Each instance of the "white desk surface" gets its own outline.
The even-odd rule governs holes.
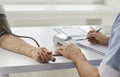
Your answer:
[[[41,71],[50,70],[60,69],[75,68],[75,66],[73,62],[72,61],[61,56],[57,56],[56,58],[56,62],[54,63],[50,62],[49,64],[43,64],[39,63],[36,61],[28,57],[18,54],[5,50],[1,48],[0,49],[0,74],[18,73],[23,72]],[[21,35],[31,36],[37,40],[41,46],[42,47],[47,47],[49,50],[54,51],[55,47],[52,41],[53,35],[57,33],[52,29],[55,27],[15,27],[17,28],[12,28],[12,32],[16,34]],[[83,52],[87,58],[88,60],[92,60],[101,59],[104,57],[100,55],[95,53],[91,52],[88,50],[81,48]],[[31,44],[36,45],[33,41],[28,39],[23,39],[26,41]]]

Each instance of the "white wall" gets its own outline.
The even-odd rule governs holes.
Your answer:
[[[112,25],[116,15],[118,13],[116,9],[112,8],[109,6],[100,5],[100,6],[95,5],[91,6],[87,5],[84,6],[80,5],[76,6],[76,5],[45,5],[32,5],[28,6],[24,5],[11,5],[9,6],[5,6],[6,11],[10,25],[11,26],[47,26],[64,25],[87,25],[91,24],[96,25],[96,24],[101,25]]]
[[[73,5],[73,3],[86,4],[97,3],[101,3],[103,1],[101,0],[0,0],[1,3],[8,3],[6,4],[15,3],[19,3],[17,4],[24,3],[33,3],[31,4],[36,3],[72,3]]]
[[[120,0],[107,0],[103,1],[106,2],[104,3],[113,7],[115,7],[119,9],[120,9]]]
[[[87,24],[87,25],[91,24],[96,25],[96,24],[101,25],[112,25],[118,12],[117,10],[116,12],[116,7],[114,7],[117,3],[117,5],[119,4],[119,0],[105,0],[107,1],[103,0],[106,2],[104,3],[111,6],[109,7],[111,8],[105,9],[109,11],[105,11],[105,12],[106,13],[102,13],[100,12],[104,12],[104,8],[106,7],[96,8],[97,6],[96,7],[92,7],[92,9],[96,9],[97,10],[86,10],[86,8],[83,9],[83,11],[79,10],[67,11],[63,10],[65,11],[57,11],[56,7],[52,6],[51,8],[51,6],[47,9],[46,10],[46,6],[44,11],[43,13],[40,9],[36,10],[36,7],[31,10],[27,11],[29,9],[31,8],[29,8],[24,10],[21,10],[25,8],[23,7],[22,9],[20,8],[22,5],[17,8],[15,7],[17,6],[10,7],[12,6],[9,6],[5,8],[8,18],[10,25],[11,26],[47,26],[64,25],[83,25]],[[80,7],[72,7],[67,9],[72,9],[72,8],[76,9]],[[47,10],[52,10],[50,11],[45,11]],[[33,7],[34,7],[34,5],[30,6]],[[6,0],[2,0],[3,2]],[[65,8],[67,7],[63,7],[63,9]],[[29,1],[31,2],[34,0]],[[10,0],[8,0],[9,3]],[[88,0],[87,0],[88,2],[90,1]],[[12,0],[15,1],[17,0]],[[26,1],[28,0],[23,0]],[[37,4],[40,5],[42,4]],[[112,8],[111,10],[109,9]],[[44,0],[40,0],[42,1]]]

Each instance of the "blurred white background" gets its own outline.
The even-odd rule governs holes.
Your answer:
[[[28,26],[26,27],[33,26],[50,26],[71,25],[107,25],[111,26],[113,23],[117,14],[119,13],[120,7],[120,0],[0,0],[1,4],[3,5],[5,10],[8,17],[8,20],[11,27],[17,27]],[[77,72],[76,69],[63,69],[65,70],[48,71],[38,72],[26,73],[10,74],[10,77],[79,77]]]
[[[119,6],[120,0],[0,0],[0,1],[3,5],[5,9],[6,13],[8,17],[8,20],[10,24],[10,26],[46,26],[50,26],[67,25],[112,25],[114,21],[116,16],[119,12]]]

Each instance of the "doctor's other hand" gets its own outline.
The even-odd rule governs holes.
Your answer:
[[[55,62],[56,58],[52,56],[52,52],[48,51],[49,50],[44,47],[38,47],[40,48],[35,48],[37,49],[33,50],[32,54],[32,58],[41,63],[48,63],[50,61]]]
[[[73,44],[68,44],[70,45],[64,45],[56,49],[56,54],[61,54],[61,55],[74,61],[74,62],[81,59],[84,60],[86,60],[85,56],[83,54],[80,49],[80,48]]]
[[[87,37],[88,37],[88,41],[92,44],[99,44],[104,45],[108,45],[109,37],[100,32],[96,32],[95,30],[91,30],[90,32],[89,30]]]

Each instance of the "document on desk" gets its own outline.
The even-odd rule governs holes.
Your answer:
[[[58,27],[60,28],[55,28],[54,30],[59,33],[63,33],[67,35],[72,37],[77,36],[86,35],[87,33],[87,32],[79,27]]]
[[[96,44],[97,45],[93,45],[88,42],[88,40],[85,40],[81,41],[77,41],[77,45],[80,46],[84,47],[85,48],[89,49],[94,52],[104,56],[106,51],[107,51],[108,46],[104,46]]]

